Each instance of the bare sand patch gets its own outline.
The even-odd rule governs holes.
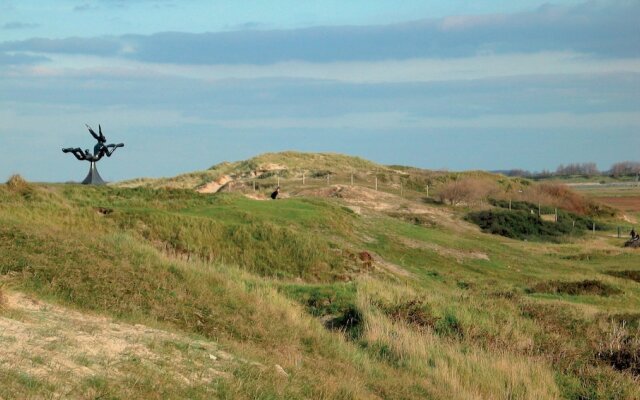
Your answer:
[[[6,303],[0,314],[0,346],[2,350],[0,366],[51,382],[75,384],[84,378],[96,376],[119,380],[130,374],[132,362],[150,369],[182,384],[203,384],[222,377],[228,377],[225,367],[234,357],[218,357],[223,353],[214,342],[192,339],[182,335],[137,324],[121,323],[107,317],[87,314],[40,301],[20,293],[8,292],[5,296]]]

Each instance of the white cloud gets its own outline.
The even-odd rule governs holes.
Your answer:
[[[640,73],[640,58],[604,59],[571,52],[544,52],[532,54],[484,55],[455,59],[414,59],[364,62],[332,62],[328,63],[286,62],[267,65],[185,65],[145,63],[120,59],[78,56],[55,56],[51,64],[0,71],[0,75],[19,77],[40,76],[57,77],[127,77],[132,78],[177,77],[210,81],[234,79],[259,79],[272,78],[311,79],[355,83],[391,83],[452,81],[554,74],[595,74]]]
[[[548,130],[569,128],[574,129],[600,129],[635,128],[640,129],[640,114],[633,112],[606,112],[587,114],[560,113],[556,112],[531,114],[498,114],[467,118],[454,118],[420,117],[401,112],[381,112],[377,113],[349,113],[339,116],[334,116],[323,118],[257,118],[217,119],[209,121],[217,126],[229,129],[325,129],[329,130],[346,129],[354,129],[368,131],[381,131],[412,129],[512,129],[516,131],[522,128]]]

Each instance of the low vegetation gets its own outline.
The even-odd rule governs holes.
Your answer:
[[[463,219],[469,208],[424,201],[423,183],[430,179],[431,186],[456,179],[454,173],[414,174],[410,168],[390,167],[384,171],[389,183],[404,182],[404,198],[387,191],[367,203],[353,196],[376,192],[355,190],[343,196],[293,197],[275,201],[254,200],[237,193],[205,195],[188,190],[15,183],[0,185],[0,292],[11,300],[0,306],[0,322],[13,330],[0,330],[4,352],[0,364],[0,398],[100,397],[104,398],[351,399],[451,399],[509,398],[514,399],[624,399],[639,398],[637,365],[640,287],[636,281],[637,255],[600,230],[594,235],[563,234],[562,240],[542,228],[533,237],[553,238],[552,242],[516,241],[482,233]],[[78,354],[73,341],[100,335],[99,327],[117,326],[138,338],[119,359]],[[529,205],[512,200],[511,212],[497,199],[492,206],[484,201],[476,206],[504,216],[510,227],[523,223],[523,230],[540,223],[530,219]],[[5,345],[19,340],[13,331],[28,323],[36,341],[52,338],[50,344],[35,345],[31,355]],[[527,188],[525,181],[494,181],[504,194],[509,187]],[[28,311],[15,308],[19,296],[39,302]],[[47,363],[44,356],[61,355],[67,364]],[[91,327],[69,322],[71,317],[92,319]],[[327,158],[317,171],[342,167]],[[234,174],[238,165],[223,164],[214,169]],[[146,341],[144,331],[166,340]],[[297,157],[291,164],[304,167]],[[356,169],[360,160],[349,160]],[[293,194],[299,187],[286,188]]]
[[[551,281],[539,283],[526,290],[529,292],[534,293],[564,294],[573,296],[580,295],[588,295],[605,296],[616,295],[622,293],[620,290],[610,285],[597,280],[585,280],[573,282]]]
[[[634,281],[640,283],[640,270],[624,270],[622,271],[611,271],[607,272],[609,275],[625,279],[629,279]]]

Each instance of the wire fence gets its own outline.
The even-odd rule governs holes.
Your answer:
[[[434,191],[433,185],[421,184],[414,182],[409,182],[401,177],[378,176],[373,174],[348,174],[344,175],[329,174],[325,175],[304,175],[293,177],[282,177],[275,175],[236,179],[223,186],[222,191],[255,191],[274,190],[277,186],[285,191],[289,188],[302,189],[316,189],[324,187],[338,186],[357,187],[395,194],[402,196],[408,195],[413,196],[419,195],[429,197]]]

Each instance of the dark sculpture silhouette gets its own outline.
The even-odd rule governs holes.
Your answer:
[[[65,153],[71,153],[80,161],[90,161],[90,169],[88,175],[82,182],[82,184],[88,184],[101,185],[105,183],[100,176],[97,170],[96,163],[105,156],[110,157],[118,147],[124,147],[124,143],[105,145],[106,139],[101,130],[101,126],[99,124],[99,131],[98,135],[89,125],[86,125],[90,133],[97,141],[92,154],[87,148],[83,151],[80,147],[74,148],[64,148],[61,150]]]

